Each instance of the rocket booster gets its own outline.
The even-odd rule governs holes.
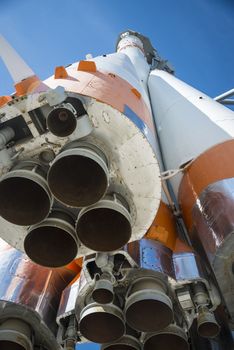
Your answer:
[[[8,334],[10,330],[21,333],[27,342],[18,349],[35,350],[74,349],[76,343],[93,342],[102,344],[102,350],[113,350],[117,348],[132,350],[175,349],[231,349],[233,345],[232,332],[234,320],[233,240],[232,219],[234,169],[230,160],[233,152],[234,112],[176,78],[170,64],[161,58],[147,37],[130,30],[119,35],[115,53],[79,61],[67,66],[56,67],[53,75],[42,82],[2,37],[0,54],[14,81],[16,91],[13,95],[0,97],[0,237],[13,247],[12,261],[17,261],[15,254],[19,254],[30,263],[36,278],[43,270],[52,275],[59,270],[72,273],[57,290],[56,306],[51,316],[53,326],[45,321],[47,309],[45,304],[41,304],[40,319],[47,324],[46,332],[53,338],[53,345],[47,343],[38,336],[37,343],[32,342],[35,326],[32,320],[19,317],[17,309],[29,306],[19,299],[12,299],[1,292],[0,299],[12,305],[10,317],[0,312],[0,340],[15,342],[14,338],[1,338],[1,329]],[[24,295],[30,296],[28,284],[23,279]],[[4,284],[12,286],[10,279],[5,277]]]

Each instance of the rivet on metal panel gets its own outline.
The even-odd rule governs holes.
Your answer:
[[[160,266],[159,262],[157,258],[157,255],[155,253],[155,249],[154,251],[152,247],[144,247],[142,251],[142,258],[143,262],[151,268],[157,268],[155,267]]]

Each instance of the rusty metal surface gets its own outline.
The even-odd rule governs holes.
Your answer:
[[[29,260],[25,255],[13,248],[0,239],[0,300],[17,304],[32,310],[37,313],[44,322],[53,330],[58,306],[62,291],[72,279],[75,273],[72,271],[65,268],[55,269],[50,269],[39,266]]]
[[[197,249],[210,264],[223,295],[233,321],[234,323],[234,276],[233,272],[234,252],[234,178],[230,178],[211,184],[202,192],[195,205],[192,212],[193,218],[193,229],[190,233],[191,238],[194,245]]]
[[[155,271],[160,272],[172,278],[175,278],[173,263],[173,252],[167,247],[160,243],[160,242],[148,239],[140,239],[142,240],[132,242],[125,246],[125,249],[133,259],[137,263],[139,267]]]

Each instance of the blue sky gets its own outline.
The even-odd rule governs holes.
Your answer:
[[[162,56],[170,61],[175,68],[178,77],[210,95],[215,96],[229,89],[234,87],[234,66],[233,62],[234,50],[234,4],[233,0],[150,0],[146,1],[132,0],[126,1],[96,0],[0,0],[0,31],[11,43],[40,77],[44,79],[53,73],[55,66],[68,64],[84,58],[87,53],[91,53],[95,56],[100,54],[113,52],[118,33],[129,28],[140,32],[149,37]],[[0,62],[0,96],[13,92],[12,82],[2,62]]]
[[[42,80],[54,73],[55,66],[65,65],[84,58],[87,53],[91,53],[95,56],[101,54],[114,52],[117,37],[119,32],[128,29],[136,30],[149,37],[163,58],[168,59],[173,65],[176,71],[176,75],[183,80],[213,97],[225,91],[234,87],[234,42],[233,38],[234,28],[234,0],[228,0],[127,0],[66,0],[0,0],[0,31],[21,55]],[[12,82],[2,62],[0,62],[0,95],[7,95],[14,91]],[[87,344],[84,349],[93,350],[93,346]]]

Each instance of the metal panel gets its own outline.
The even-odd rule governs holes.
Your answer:
[[[234,219],[233,215],[234,209],[234,179],[230,178],[213,183],[202,192],[195,205],[192,212],[194,225],[193,230],[190,234],[193,242],[203,255],[205,259],[209,261],[224,297],[225,301],[234,321],[234,277],[233,272],[234,250]]]
[[[232,138],[234,134],[234,112],[218,103],[208,96],[186,84],[170,74],[156,69],[151,72],[149,78],[149,91],[151,99],[152,108],[162,148],[164,161],[167,169],[177,169],[181,167],[186,163],[214,145]],[[177,194],[179,184],[182,176],[179,174],[171,180],[174,190]]]
[[[126,249],[130,256],[135,260],[139,267],[150,270],[156,271],[164,274],[172,278],[175,278],[173,263],[172,255],[172,251],[164,245],[157,241],[146,239],[141,239],[140,241],[136,241],[131,243],[126,246]]]
[[[197,255],[193,254],[195,253],[183,252],[185,253],[174,253],[173,256],[173,260],[176,279],[178,281],[189,280],[205,278],[203,268],[202,270],[201,262]]]
[[[53,350],[58,347],[52,332],[56,332],[56,326],[55,319],[58,306],[62,291],[75,275],[74,271],[64,268],[51,270],[35,264],[28,259],[25,255],[11,247],[0,239],[0,322],[7,318],[20,318],[31,325],[34,330],[36,339],[41,339],[40,341],[46,345],[49,349]]]

